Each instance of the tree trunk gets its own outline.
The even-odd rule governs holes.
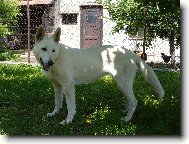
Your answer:
[[[146,39],[146,34],[147,30],[146,29],[147,25],[146,27],[147,19],[147,6],[145,6],[144,9],[144,32],[143,45],[143,52],[141,56],[141,57],[145,62],[147,59],[147,54],[145,53]]]
[[[175,62],[175,52],[174,39],[174,31],[172,30],[169,37],[170,53],[171,57],[171,63],[174,68]]]

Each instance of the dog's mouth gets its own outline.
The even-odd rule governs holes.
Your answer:
[[[49,63],[44,63],[42,59],[40,57],[40,61],[42,65],[44,70],[47,71],[49,71],[51,65],[47,64]]]

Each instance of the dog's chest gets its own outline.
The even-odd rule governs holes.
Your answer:
[[[44,75],[51,81],[58,83],[60,83],[60,77],[58,72],[53,69],[52,69],[49,71],[48,72],[44,71]]]

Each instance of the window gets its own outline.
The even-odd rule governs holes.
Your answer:
[[[97,17],[97,15],[95,11],[87,11],[86,14],[86,22],[89,23],[96,23]]]
[[[62,24],[77,24],[77,14],[62,14]]]

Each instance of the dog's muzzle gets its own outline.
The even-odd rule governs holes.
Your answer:
[[[40,57],[40,61],[42,65],[44,70],[47,71],[49,71],[50,67],[55,63],[51,60],[50,60],[46,63],[45,64],[41,58]]]

